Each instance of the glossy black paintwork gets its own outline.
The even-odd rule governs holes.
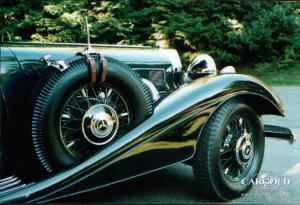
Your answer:
[[[44,202],[105,186],[169,166],[192,158],[202,129],[208,119],[218,107],[231,98],[239,98],[250,104],[259,114],[273,114],[280,115],[284,114],[282,103],[275,93],[266,85],[254,78],[243,75],[225,75],[221,76],[206,77],[181,86],[173,92],[174,88],[169,90],[170,94],[158,103],[155,108],[154,114],[130,132],[82,163],[76,166],[28,185],[24,188],[7,195],[0,195],[0,201],[5,202],[21,201],[26,202]],[[9,61],[3,60],[5,66],[1,67],[1,72],[7,76],[1,78],[1,88],[9,102],[7,113],[13,109],[9,106],[16,106],[19,102],[25,103],[14,116],[20,116],[20,113],[29,112],[26,104],[32,94],[32,89],[45,70],[44,66],[38,61],[42,54],[53,53],[53,59],[62,59],[73,56],[77,51],[82,51],[82,48],[52,48],[17,48],[12,48],[14,55],[8,49],[4,57],[8,56]],[[157,50],[146,49],[136,50],[131,48],[127,50],[113,51],[114,57],[123,60],[127,59],[127,64],[133,67],[146,67],[154,68],[158,65],[163,66],[166,72],[172,72],[171,65],[167,59],[157,55]],[[20,137],[22,135],[11,135],[11,138]],[[19,61],[14,58],[15,54]],[[105,51],[107,56],[109,51]]]
[[[5,113],[5,108],[3,98],[4,100],[2,93],[1,88],[0,91],[0,166],[4,166],[4,156],[5,158],[4,153],[3,141],[4,131],[4,127],[6,126],[5,124],[6,118],[5,120],[6,115],[1,113]],[[0,175],[2,175],[1,171],[0,170]]]
[[[275,95],[262,84],[253,78],[243,75],[226,75],[222,76],[212,77],[197,80],[176,90],[157,105],[152,116],[136,128],[118,140],[78,166],[62,172],[41,182],[29,186],[22,190],[7,196],[0,197],[0,200],[7,201],[16,198],[24,198],[21,200],[32,202],[40,202],[47,201],[104,186],[136,176],[160,169],[178,162],[184,161],[192,157],[202,128],[209,117],[217,107],[232,97],[239,97],[247,94],[247,97],[256,97],[258,96],[267,101],[269,106],[273,108],[273,113],[282,114],[282,105]]]
[[[8,145],[14,145],[14,149],[7,148],[16,158],[12,166],[21,167],[17,170],[17,174],[21,174],[25,176],[34,176],[39,174],[33,172],[22,160],[18,153],[24,152],[29,153],[27,158],[37,160],[33,149],[27,150],[27,147],[31,147],[31,116],[34,98],[37,94],[39,86],[38,85],[39,80],[43,75],[47,69],[46,65],[39,60],[46,54],[51,54],[53,60],[67,59],[84,50],[85,46],[78,44],[68,44],[69,48],[64,44],[24,44],[13,43],[1,45],[0,89],[3,91],[4,100],[7,105],[4,109],[7,120],[6,130],[8,134],[4,137],[8,140]],[[143,69],[151,70],[156,69],[163,69],[167,80],[164,85],[158,87],[158,90],[163,93],[168,93],[175,89],[173,82],[173,77],[172,66],[169,59],[157,49],[150,49],[149,47],[129,46],[125,47],[117,46],[101,45],[99,46],[95,45],[95,50],[100,52],[106,56],[115,58],[127,64],[142,75],[147,78],[147,74]],[[18,144],[13,143],[18,136]]]
[[[35,167],[26,166],[23,160],[30,160],[37,161],[32,145],[31,132],[31,124],[32,102],[33,102],[32,93],[33,87],[40,77],[29,74],[36,72],[34,69],[23,70],[15,55],[9,48],[1,47],[1,58],[0,77],[1,83],[0,88],[3,93],[5,111],[0,114],[7,119],[4,128],[5,136],[1,136],[3,141],[5,141],[5,148],[10,156],[15,156],[13,160],[9,160],[9,164],[6,166],[13,167],[19,167],[15,171],[16,174],[21,174],[25,176],[35,176],[40,171],[37,169],[31,169]],[[19,154],[21,153],[26,153],[26,155]],[[19,159],[24,157],[24,159],[20,160]]]
[[[161,92],[168,92],[175,89],[173,81],[173,69],[170,60],[167,56],[162,54],[159,49],[140,48],[130,47],[121,48],[99,47],[94,47],[95,52],[101,52],[104,56],[108,56],[116,59],[130,66],[134,70],[135,70],[148,80],[149,77],[145,71],[154,70],[160,69],[164,71],[166,81],[164,85],[157,88]],[[73,57],[76,53],[84,51],[85,46],[69,47],[56,47],[55,44],[51,46],[47,46],[39,45],[40,46],[33,45],[30,47],[15,47],[21,45],[14,45],[12,44],[10,48],[20,62],[21,66],[28,78],[34,78],[31,80],[35,81],[35,77],[41,73],[47,68],[41,65],[39,61],[43,55],[48,54],[52,55],[52,60],[64,60],[68,58]]]

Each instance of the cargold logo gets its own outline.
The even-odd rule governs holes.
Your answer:
[[[289,185],[291,184],[291,182],[290,178],[286,177],[273,177],[271,172],[268,173],[264,172],[265,173],[259,173],[259,174],[252,177],[246,177],[241,180],[241,183],[244,185],[252,185],[256,186],[257,189],[276,189],[277,187]]]

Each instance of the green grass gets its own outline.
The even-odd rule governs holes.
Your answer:
[[[243,67],[237,68],[237,72],[240,73],[250,75],[255,77],[271,85],[296,85],[300,86],[300,64],[296,64],[296,65],[289,67],[278,69],[271,69],[266,67],[269,67],[265,65],[259,66],[255,68]]]

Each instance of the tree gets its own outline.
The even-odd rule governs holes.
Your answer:
[[[212,55],[216,60],[219,67],[229,64],[252,64],[264,62],[282,61],[289,62],[299,59],[300,47],[300,22],[299,24],[300,3],[280,2],[221,1],[205,0],[207,1],[181,0],[112,0],[108,1],[90,0],[79,1],[75,0],[12,0],[1,2],[0,23],[1,29],[0,34],[8,32],[17,40],[59,42],[86,42],[86,35],[84,31],[84,18],[88,16],[89,22],[92,26],[91,31],[92,43],[137,44],[156,45],[158,41],[164,42],[166,46],[176,48],[184,58],[184,62],[199,53],[207,53]]]

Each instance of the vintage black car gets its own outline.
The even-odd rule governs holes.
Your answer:
[[[183,162],[193,167],[195,178],[199,186],[199,193],[213,197],[218,200],[232,200],[251,189],[251,184],[242,182],[246,178],[251,179],[256,177],[260,170],[264,153],[265,136],[281,138],[293,142],[294,137],[290,129],[263,124],[261,116],[267,114],[284,116],[284,109],[280,100],[271,88],[262,82],[250,76],[237,74],[231,65],[217,72],[215,61],[209,56],[204,54],[196,57],[186,69],[182,69],[181,61],[176,50],[140,46],[94,45],[86,51],[84,44],[28,43],[5,42],[1,46],[0,90],[1,112],[1,127],[0,144],[1,157],[0,202],[47,202],[93,190],[158,170],[174,164]]]

